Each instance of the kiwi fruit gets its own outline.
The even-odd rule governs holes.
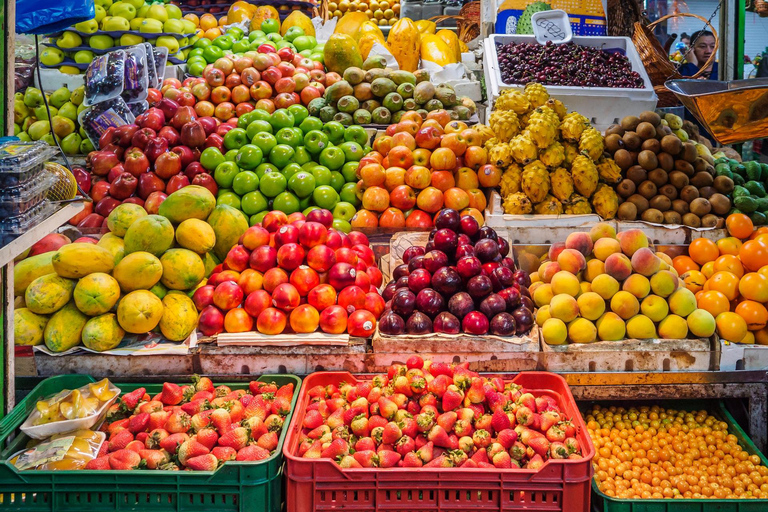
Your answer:
[[[662,152],[657,153],[657,158],[659,163],[659,167],[663,169],[668,172],[672,171],[674,168],[674,157],[667,153],[662,151]]]
[[[638,155],[638,164],[646,170],[650,171],[658,167],[658,160],[655,153],[649,150],[642,150]]]
[[[707,170],[709,166],[704,159],[699,157],[693,163],[693,165],[695,172],[707,172]]]
[[[682,220],[684,225],[691,227],[697,228],[701,226],[701,219],[696,215],[692,213],[688,213],[683,216]]]
[[[668,183],[659,188],[659,193],[667,197],[672,201],[678,198],[678,190],[673,184]]]
[[[625,131],[620,125],[616,124],[612,124],[607,128],[605,132],[606,136],[610,135],[615,134],[619,135],[620,137],[624,135]]]
[[[647,171],[638,165],[634,165],[628,169],[626,174],[627,178],[633,181],[637,185],[638,185],[647,179]]]
[[[690,184],[695,186],[698,188],[709,187],[713,185],[714,180],[711,174],[710,174],[705,171],[701,171],[694,174],[690,179]]]
[[[709,201],[712,208],[712,213],[719,215],[723,215],[727,214],[731,207],[731,202],[724,194],[716,193],[709,197]]]
[[[636,220],[637,216],[637,209],[634,203],[630,202],[623,202],[619,207],[617,213],[617,217],[621,220],[627,220],[629,221]]]
[[[658,168],[653,170],[648,173],[648,179],[654,183],[657,187],[661,187],[668,183],[668,173],[660,168]]]
[[[716,190],[711,186],[706,186],[708,187],[703,187],[699,189],[699,193],[700,197],[707,199],[709,199],[712,195],[716,193]]]
[[[690,204],[695,199],[699,198],[699,192],[697,188],[691,185],[687,185],[680,191],[679,196],[680,198]]]
[[[640,119],[636,116],[627,116],[621,119],[620,124],[621,128],[626,131],[634,131],[640,123]]]
[[[622,138],[623,141],[626,148],[631,151],[634,151],[640,148],[643,139],[640,138],[637,133],[633,132],[626,132]]]
[[[669,182],[673,185],[679,190],[682,189],[689,184],[689,179],[687,175],[679,171],[673,171],[669,173]]]
[[[605,136],[604,144],[607,151],[612,154],[618,150],[623,148],[624,144],[621,136],[615,133]]]
[[[661,149],[660,142],[656,138],[652,138],[644,141],[641,146],[641,150],[646,150],[651,151],[656,154],[660,153]]]
[[[677,212],[673,210],[669,210],[664,213],[664,224],[682,224],[682,215]]]
[[[623,198],[628,197],[635,193],[636,187],[635,182],[629,179],[623,179],[617,186],[617,193]]]
[[[656,127],[650,123],[646,122],[641,122],[636,129],[636,133],[644,140],[655,138],[656,134]]]
[[[649,208],[649,203],[647,199],[641,195],[636,193],[629,197],[627,200],[635,205],[638,213],[642,214],[646,210]]]
[[[689,205],[691,213],[693,213],[701,217],[711,212],[711,206],[710,201],[702,197],[700,197],[693,200]]]
[[[734,184],[732,179],[726,176],[719,176],[714,179],[713,187],[720,193],[723,194],[730,194],[734,188]]]
[[[659,125],[661,121],[661,117],[655,112],[651,111],[643,111],[638,117],[641,122],[651,123],[650,124],[655,127]]]
[[[675,169],[680,171],[689,176],[693,176],[694,172],[693,166],[687,161],[679,159],[675,161]]]
[[[646,180],[640,184],[637,188],[638,194],[649,200],[657,194],[657,188],[655,184],[650,180]]]
[[[707,214],[701,218],[701,227],[713,228],[717,226],[719,219],[716,215],[712,214]]]
[[[622,148],[616,151],[613,156],[615,162],[622,170],[626,170],[630,168],[635,162],[630,154],[628,150]]]
[[[698,157],[698,153],[694,144],[690,142],[685,142],[682,146],[681,156],[686,162],[693,163]]]
[[[649,202],[649,206],[653,209],[656,209],[663,212],[671,209],[671,200],[667,196],[659,194],[661,195],[654,196]]]
[[[637,151],[630,150],[629,153],[633,161],[634,162],[636,163],[637,162],[637,158],[639,154],[639,152]]]
[[[682,216],[690,211],[688,202],[681,199],[676,199],[672,201],[672,209],[676,212]]]
[[[663,151],[673,156],[677,156],[681,152],[682,144],[680,140],[677,136],[673,135],[665,135],[661,140],[661,147]]]
[[[641,217],[643,221],[660,224],[663,223],[664,219],[662,212],[654,208],[650,208],[642,213]]]

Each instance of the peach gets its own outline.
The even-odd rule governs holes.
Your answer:
[[[554,318],[550,318],[545,321],[542,326],[542,336],[545,342],[549,345],[563,345],[567,344],[568,330],[565,323],[562,320]]]
[[[349,315],[350,314],[359,309],[365,308],[365,295],[366,293],[363,289],[356,285],[352,285],[346,287],[339,292],[338,297],[338,304],[346,309]]]
[[[276,232],[279,228],[288,223],[287,216],[285,213],[277,210],[274,210],[267,213],[264,217],[262,221],[262,225],[268,232],[272,233]]]
[[[669,312],[669,308],[667,302],[664,298],[652,294],[644,298],[641,304],[641,313],[655,322],[659,322],[665,318],[666,318]]]
[[[337,294],[334,288],[329,284],[320,284],[311,290],[307,295],[307,302],[319,311],[322,311],[331,306],[336,304]]]
[[[550,307],[547,303],[546,305],[539,307],[537,311],[535,320],[537,324],[541,327],[546,321],[551,318],[550,310],[549,309]]]
[[[241,272],[249,267],[250,252],[242,245],[236,245],[230,249],[225,259],[225,263],[229,269]]]
[[[637,250],[631,257],[631,261],[634,271],[644,276],[649,277],[656,273],[660,269],[661,261],[654,253],[651,249],[643,247]]]
[[[605,273],[605,266],[602,260],[592,258],[594,259],[587,261],[587,267],[583,274],[583,278],[584,278],[586,282],[591,283],[596,277]]]
[[[263,275],[260,273],[252,269],[246,269],[241,274],[238,280],[238,284],[246,295],[251,293],[254,291],[262,289],[263,283]]]
[[[566,270],[572,274],[577,274],[586,268],[587,268],[587,260],[585,259],[583,254],[575,249],[563,249],[561,253],[557,255],[557,263],[562,270]]]
[[[580,284],[580,294],[587,293],[592,291],[591,287],[591,283],[586,281],[582,281]]]
[[[660,251],[655,253],[657,257],[658,257],[662,260],[661,263],[661,267],[659,267],[663,270],[667,270],[672,267],[673,263],[672,258],[667,254],[663,252]]]
[[[611,254],[620,253],[621,251],[621,247],[618,240],[611,238],[600,238],[594,244],[593,251],[594,257],[604,262]]]
[[[347,311],[341,306],[333,305],[326,308],[320,313],[319,326],[323,332],[331,334],[340,334],[345,332],[347,328],[348,316]]]
[[[267,292],[272,293],[280,284],[289,283],[289,277],[285,270],[278,268],[273,268],[264,273],[262,285]]]
[[[612,312],[607,312],[599,318],[596,323],[598,336],[601,341],[617,341],[625,339],[626,330],[624,321],[616,314]]]
[[[585,257],[591,253],[593,248],[593,241],[589,234],[585,232],[575,232],[568,235],[565,242],[566,249],[573,249],[578,251]]]
[[[554,296],[550,302],[550,314],[552,318],[557,318],[567,323],[575,319],[579,313],[579,308],[575,298],[566,294],[560,294]]]
[[[417,199],[417,205],[419,209],[429,213],[435,213],[443,207],[444,199],[443,193],[438,189],[434,187],[427,187],[418,194]]]
[[[573,274],[569,272],[561,270],[553,276],[550,283],[553,295],[566,294],[576,298],[581,290],[578,278]]]
[[[678,277],[670,271],[666,270],[661,270],[655,274],[650,278],[650,282],[653,293],[661,297],[669,297],[678,287]]]
[[[557,262],[553,261],[549,261],[542,264],[539,268],[538,272],[541,280],[545,283],[550,283],[554,275],[562,270]]]
[[[603,314],[605,310],[605,301],[601,296],[594,292],[586,292],[578,297],[577,302],[580,316],[593,321],[598,320]]]
[[[416,190],[421,190],[429,186],[431,182],[431,171],[426,167],[413,165],[406,170],[404,176],[404,183]]]
[[[611,310],[625,320],[629,319],[636,315],[639,311],[639,303],[637,297],[626,291],[618,291],[611,299]]]
[[[302,265],[291,273],[290,278],[290,282],[299,292],[300,296],[305,297],[314,288],[320,284],[320,279],[318,273],[313,269],[307,266]]]
[[[661,339],[685,339],[688,334],[688,325],[686,319],[674,314],[668,316],[661,321],[658,326],[658,334]]]
[[[641,314],[637,314],[628,320],[626,323],[627,338],[632,339],[652,339],[657,338],[656,326],[651,320],[651,319]]]
[[[268,335],[274,335],[281,334],[285,328],[287,323],[287,318],[286,314],[278,309],[270,307],[261,312],[257,319],[257,329],[260,333]]]
[[[529,292],[532,296],[536,289],[545,284],[541,281],[537,281],[530,284],[532,285],[528,287]]]
[[[297,333],[310,333],[315,331],[319,324],[320,316],[317,310],[312,306],[308,304],[304,304],[299,306],[291,312],[289,319],[291,328]]]
[[[474,189],[478,189],[480,185],[479,180],[475,171],[467,167],[462,167],[457,170],[454,175],[456,182],[456,186],[465,190]]]
[[[686,317],[694,311],[697,307],[697,303],[695,295],[691,291],[684,287],[683,288],[679,288],[670,295],[668,299],[668,302],[671,312],[682,317]]]
[[[688,316],[687,319],[688,328],[693,335],[699,337],[709,337],[714,334],[716,327],[715,319],[708,311],[701,309],[697,309]]]
[[[548,251],[548,256],[549,260],[553,261],[553,262],[557,260],[557,258],[561,252],[565,249],[565,242],[556,242],[551,245]]]
[[[295,286],[289,283],[282,283],[276,287],[272,293],[272,304],[277,308],[289,312],[296,308],[300,303],[300,295]]]
[[[632,274],[623,282],[622,289],[623,291],[627,291],[639,299],[645,298],[650,292],[650,282],[645,276],[638,274]]]
[[[617,237],[620,243],[623,253],[630,257],[639,249],[649,247],[649,242],[644,232],[638,229],[633,229],[618,233]]]
[[[252,330],[253,322],[253,318],[242,308],[228,310],[224,319],[224,327],[226,332],[234,333],[235,332],[247,332]]]
[[[611,239],[616,239],[616,232],[614,227],[607,223],[598,223],[590,229],[589,233],[591,238],[593,242],[596,242],[600,239],[606,238]]]
[[[372,291],[367,293],[366,292],[364,309],[365,309],[371,312],[377,320],[383,312],[386,306],[386,304],[382,296],[377,292]]]
[[[242,290],[236,282],[226,281],[218,284],[213,293],[213,304],[217,306],[220,309],[226,311],[236,308],[241,304],[244,295]]]
[[[568,336],[572,343],[590,343],[596,341],[597,330],[594,324],[590,321],[584,318],[577,318],[568,324]]]
[[[549,304],[554,295],[550,284],[544,283],[536,288],[534,292],[532,297],[535,304],[539,307]]]
[[[622,253],[613,253],[605,261],[605,272],[618,281],[622,281],[628,277],[632,272],[632,268],[630,259]]]
[[[481,212],[485,210],[487,206],[487,200],[485,195],[482,190],[475,188],[466,191],[469,197],[469,208],[462,210],[461,215],[471,214],[477,218],[479,214],[478,222],[482,225],[484,223]]]
[[[258,318],[261,312],[271,306],[271,295],[264,290],[257,290],[251,293],[247,296],[243,305],[243,309],[254,318]]]
[[[389,207],[390,196],[386,189],[374,185],[373,187],[367,188],[363,194],[362,200],[363,208],[377,212],[382,212]]]
[[[464,190],[454,187],[444,191],[444,201],[446,207],[455,210],[461,210],[469,206],[469,195]]]
[[[376,319],[371,312],[363,309],[355,310],[348,318],[347,323],[347,329],[350,336],[362,337],[366,338],[372,335],[376,328]]]

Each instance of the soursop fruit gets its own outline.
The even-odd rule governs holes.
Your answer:
[[[525,9],[520,17],[517,21],[516,34],[529,35],[533,34],[531,19],[533,14],[537,12],[547,11],[552,9],[549,3],[541,1],[537,1],[529,4]]]

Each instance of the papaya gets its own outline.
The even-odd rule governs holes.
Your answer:
[[[324,47],[323,53],[325,65],[329,72],[335,72],[342,75],[347,68],[352,67],[362,68],[363,60],[356,41],[351,36],[344,34],[337,33],[330,36]]]
[[[249,9],[244,6],[239,2],[237,2],[231,6],[227,12],[227,24],[233,24],[237,23],[250,22],[253,16],[255,11]]]
[[[139,251],[145,251],[159,257],[161,255],[172,246],[174,239],[174,231],[170,221],[166,217],[159,215],[149,215],[135,221],[128,229],[124,238],[126,255]]]
[[[220,263],[212,253],[208,252],[202,256],[203,258],[205,269],[205,275],[206,277],[210,276],[214,268]]]
[[[17,296],[23,296],[27,288],[33,280],[41,276],[55,272],[52,263],[52,259],[55,252],[48,252],[27,258],[14,265],[14,294]]]
[[[123,297],[118,304],[117,313],[117,318],[121,328],[130,333],[139,334],[149,332],[157,326],[163,313],[163,306],[161,300],[151,292],[146,290],[136,290]]]
[[[138,251],[128,255],[116,265],[113,271],[113,276],[117,281],[122,291],[127,293],[139,289],[149,289],[157,283],[158,283],[163,273],[163,268],[159,259],[152,254],[142,251]]]
[[[344,34],[349,36],[356,41],[358,40],[360,36],[359,32],[362,24],[369,21],[368,16],[362,12],[348,12],[338,20],[334,33],[335,34]]]
[[[299,10],[295,10],[284,19],[281,25],[280,34],[284,37],[288,29],[294,26],[297,26],[303,30],[305,35],[314,37],[316,34],[311,19]]]
[[[51,273],[40,277],[34,280],[27,289],[25,295],[25,303],[28,309],[33,312],[42,315],[51,314],[59,310],[71,300],[76,281],[64,278],[55,273]]]
[[[101,273],[93,273],[81,279],[74,288],[73,297],[76,305],[80,311],[90,316],[101,315],[111,310],[120,298],[120,287],[116,279],[109,274]]]
[[[418,68],[419,61],[420,35],[418,30],[409,18],[401,18],[391,28],[387,38],[387,41],[390,51],[397,61],[400,69],[413,72]]]
[[[451,50],[453,54],[454,62],[460,62],[461,58],[461,50],[457,34],[453,31],[445,29],[437,31],[436,36],[443,40],[446,44]]]
[[[62,246],[57,252],[53,254],[52,263],[54,271],[62,277],[71,278],[79,278],[95,272],[102,272],[109,273],[114,267],[115,256],[105,248],[95,244],[79,243],[74,243],[68,245]]]
[[[117,315],[113,313],[106,313],[89,319],[86,323],[81,334],[81,341],[86,348],[96,351],[101,352],[115,348],[119,345],[125,336],[125,332],[120,326],[117,320]]]
[[[427,34],[422,36],[420,43],[420,53],[423,60],[432,62],[440,66],[444,66],[455,62],[452,51],[444,41],[436,35],[431,34]]]
[[[169,195],[161,204],[158,211],[158,214],[168,219],[174,224],[178,224],[186,219],[193,218],[204,220],[209,216],[216,203],[216,199],[213,195],[207,188],[197,185],[189,185],[178,190]]]
[[[460,52],[463,53],[468,53],[469,51],[469,49],[465,42],[459,40],[459,44]]]
[[[361,24],[359,31],[359,37],[361,38],[367,34],[372,34],[377,35],[379,39],[384,40],[385,38],[383,33],[377,24],[373,23],[372,21],[368,20]]]
[[[192,288],[200,282],[205,276],[205,267],[203,261],[198,254],[187,249],[169,249],[160,259],[163,269],[163,275],[161,279],[162,284],[168,288],[174,290],[187,290]]]
[[[217,205],[207,220],[208,224],[213,228],[216,238],[216,243],[213,250],[214,255],[222,262],[231,248],[238,243],[239,238],[249,227],[248,220],[242,212],[228,205]]]
[[[107,224],[110,231],[115,235],[119,237],[123,237],[130,226],[137,219],[148,215],[145,209],[139,205],[131,203],[122,203],[115,208],[107,217]]]
[[[44,330],[49,320],[49,316],[36,314],[27,308],[21,308],[14,311],[14,341],[15,345],[26,346],[33,346],[43,343]]]
[[[384,36],[379,37],[378,35],[371,33],[367,33],[360,37],[359,44],[359,51],[362,59],[365,60],[367,59],[374,44],[377,42],[386,47],[386,42],[383,37]]]
[[[265,6],[261,6],[257,8],[253,17],[251,21],[250,28],[251,31],[260,30],[262,22],[266,19],[270,18],[275,19],[279,21],[280,18],[277,9],[272,6],[269,5]]]
[[[98,242],[97,245],[106,249],[113,255],[115,265],[119,263],[123,259],[125,252],[125,247],[123,239],[111,233],[105,233]]]
[[[202,255],[213,249],[215,245],[215,234],[212,227],[203,220],[195,219],[187,219],[180,223],[177,228],[175,234],[178,245]]]
[[[78,345],[81,341],[81,337],[83,329],[89,318],[79,310],[73,302],[71,302],[52,315],[44,330],[44,341],[47,348],[53,352],[64,352]]]
[[[419,20],[414,22],[415,26],[422,36],[422,37],[427,34],[435,34],[436,30],[436,23],[432,21],[428,20]]]
[[[198,317],[198,313],[194,303],[191,298],[182,293],[172,291],[167,294],[162,301],[164,309],[159,325],[162,333],[166,338],[172,341],[183,341],[193,332],[197,325]]]

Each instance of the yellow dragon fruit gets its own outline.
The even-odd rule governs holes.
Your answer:
[[[519,120],[516,114],[512,111],[495,111],[490,115],[489,124],[494,133],[495,137],[500,141],[507,142],[520,133],[521,129]]]
[[[539,151],[539,159],[549,168],[555,168],[561,165],[565,159],[565,151],[563,145],[556,141],[545,149]]]
[[[601,180],[609,184],[615,184],[620,182],[622,178],[621,169],[612,158],[603,156],[597,161],[596,166]]]
[[[503,91],[495,103],[495,110],[502,110],[513,111],[518,115],[522,115],[528,112],[532,108],[530,102],[524,93],[510,88],[509,90]]]
[[[500,184],[502,197],[505,197],[514,193],[520,192],[522,179],[522,169],[515,163],[513,163],[503,172]]]
[[[512,154],[510,144],[506,143],[500,143],[491,147],[488,157],[488,162],[502,168],[509,166],[512,162]]]
[[[536,204],[534,208],[535,213],[540,214],[544,214],[557,215],[563,213],[563,208],[562,204],[558,199],[553,196],[548,194],[543,201]]]
[[[503,203],[504,209],[507,214],[519,215],[530,214],[533,208],[530,200],[523,192],[518,192],[510,195],[505,198]]]
[[[591,127],[585,129],[579,140],[579,151],[588,155],[593,161],[597,161],[603,154],[604,148],[603,138],[599,131]]]
[[[595,192],[598,182],[599,177],[597,169],[593,161],[585,155],[579,155],[574,161],[571,168],[571,173],[574,183],[575,190],[580,194],[588,198]]]
[[[564,163],[566,167],[570,167],[575,159],[580,154],[577,145],[569,142],[564,142],[563,145],[565,154],[565,158]]]
[[[592,198],[592,205],[596,213],[606,220],[614,218],[617,212],[619,205],[619,199],[614,189],[608,185],[604,184],[599,184],[595,193]]]
[[[546,106],[552,109],[557,115],[560,120],[563,120],[567,113],[567,109],[565,105],[559,100],[551,98],[547,101]]]
[[[538,158],[538,149],[536,145],[527,134],[521,134],[512,139],[509,144],[509,148],[513,159],[518,163],[522,165],[526,165]]]
[[[550,97],[545,87],[541,84],[534,82],[530,82],[525,86],[524,93],[525,95],[533,107],[535,108],[546,104]]]
[[[577,112],[571,112],[565,116],[560,125],[560,131],[563,139],[570,142],[578,142],[580,139],[583,131],[590,126],[589,121],[587,118]]]
[[[573,193],[574,189],[573,180],[568,170],[562,167],[558,167],[555,171],[550,174],[551,190],[553,195],[559,200],[564,201],[568,199]]]
[[[523,191],[532,202],[537,203],[543,201],[550,189],[550,178],[545,166],[540,161],[536,160],[524,167],[522,174],[522,187]]]
[[[554,125],[556,128],[559,127],[561,121],[559,117],[552,108],[545,105],[537,108],[531,114],[530,119],[538,118],[542,118]]]
[[[473,126],[474,130],[480,135],[481,139],[481,145],[483,145],[490,139],[494,137],[494,132],[489,126],[481,124],[476,124],[478,125]]]
[[[539,149],[543,149],[553,143],[557,137],[557,125],[553,123],[548,119],[538,116],[531,116],[531,120],[529,121],[525,131]]]
[[[568,200],[564,202],[565,212],[567,214],[577,215],[580,214],[589,214],[593,212],[588,200],[584,197],[578,194],[573,194]]]

